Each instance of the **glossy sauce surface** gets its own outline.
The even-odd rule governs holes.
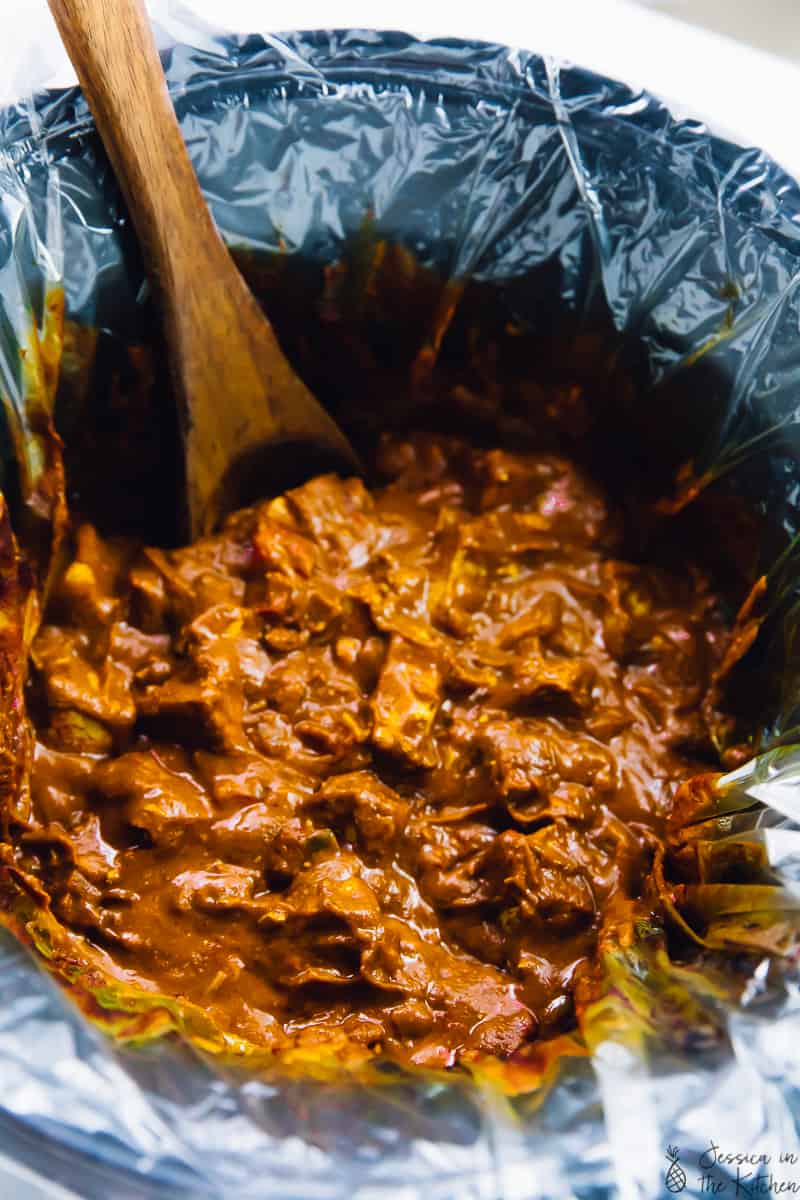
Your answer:
[[[223,1029],[271,1050],[336,1041],[428,1067],[447,1067],[478,1052],[509,1056],[525,1043],[571,1027],[576,983],[591,968],[602,918],[614,897],[640,897],[677,784],[714,761],[703,708],[729,638],[706,576],[690,566],[678,574],[621,560],[621,524],[598,486],[562,457],[474,449],[456,439],[422,434],[383,439],[376,468],[388,482],[369,493],[360,481],[326,476],[232,517],[219,535],[176,552],[101,540],[89,525],[76,530],[74,559],[59,578],[34,646],[31,704],[38,731],[32,789],[34,819],[20,846],[20,865],[45,883],[58,919],[109,953],[129,980],[202,1006]]]

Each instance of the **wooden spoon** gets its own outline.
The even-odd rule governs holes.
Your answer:
[[[360,471],[359,461],[344,435],[307,389],[284,356],[271,327],[234,264],[214,224],[190,162],[167,89],[142,0],[49,0],[49,5],[125,197],[162,310],[183,435],[189,531],[193,538],[211,531],[227,511],[260,495],[286,487],[286,463],[294,465],[295,483],[324,465]]]

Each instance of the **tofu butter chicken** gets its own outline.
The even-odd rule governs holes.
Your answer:
[[[601,932],[620,910],[659,913],[652,869],[679,784],[713,764],[714,683],[731,639],[706,574],[690,566],[676,573],[623,560],[621,520],[599,486],[561,456],[475,448],[453,437],[385,435],[376,458],[377,488],[327,475],[230,517],[219,534],[174,552],[101,537],[87,524],[75,529],[72,558],[56,579],[33,649],[28,701],[36,729],[30,820],[15,844],[16,869],[45,889],[58,921],[86,940],[114,978],[199,1006],[231,1037],[276,1053],[315,1044],[437,1069],[491,1055],[507,1059],[527,1044],[570,1029],[591,984]]]

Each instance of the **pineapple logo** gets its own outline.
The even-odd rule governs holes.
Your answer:
[[[677,1148],[672,1146],[667,1146],[666,1156],[670,1164],[665,1174],[665,1182],[667,1190],[671,1193],[676,1194],[681,1192],[686,1188],[687,1182],[686,1175],[679,1162],[679,1152]]]

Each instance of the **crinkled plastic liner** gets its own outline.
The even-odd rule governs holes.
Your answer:
[[[791,541],[800,526],[800,192],[765,155],[713,139],[699,124],[676,123],[657,101],[585,71],[496,46],[361,31],[224,39],[184,24],[166,58],[168,79],[195,166],[221,230],[231,244],[333,263],[369,215],[378,234],[400,241],[446,278],[467,277],[495,285],[514,318],[545,334],[602,320],[619,332],[642,409],[630,412],[645,469],[664,452],[744,499],[764,522],[763,569],[769,569],[774,608],[763,638],[787,665],[761,719],[769,741],[788,743],[799,718],[794,610],[797,588]],[[409,1081],[376,1088],[226,1077],[175,1043],[123,1050],[87,1024],[16,945],[5,937],[0,944],[0,1147],[0,1193],[11,1196],[156,1197],[394,1198],[402,1200],[508,1200],[665,1194],[666,1146],[675,1144],[688,1171],[686,1195],[700,1194],[696,1158],[711,1141],[751,1154],[799,1153],[800,997],[794,978],[765,959],[750,978],[742,1005],[727,1015],[730,1054],[687,1043],[682,1056],[649,1042],[637,1052],[610,1034],[589,1059],[565,1059],[549,1092],[508,1099],[472,1083]],[[134,340],[143,336],[145,290],[133,240],[79,94],[41,94],[0,114],[0,386],[23,414],[20,356],[32,314],[40,322],[47,285],[63,280],[69,317]],[[730,777],[729,808],[737,811],[737,835],[764,844],[777,878],[800,890],[800,751],[783,745]]]

